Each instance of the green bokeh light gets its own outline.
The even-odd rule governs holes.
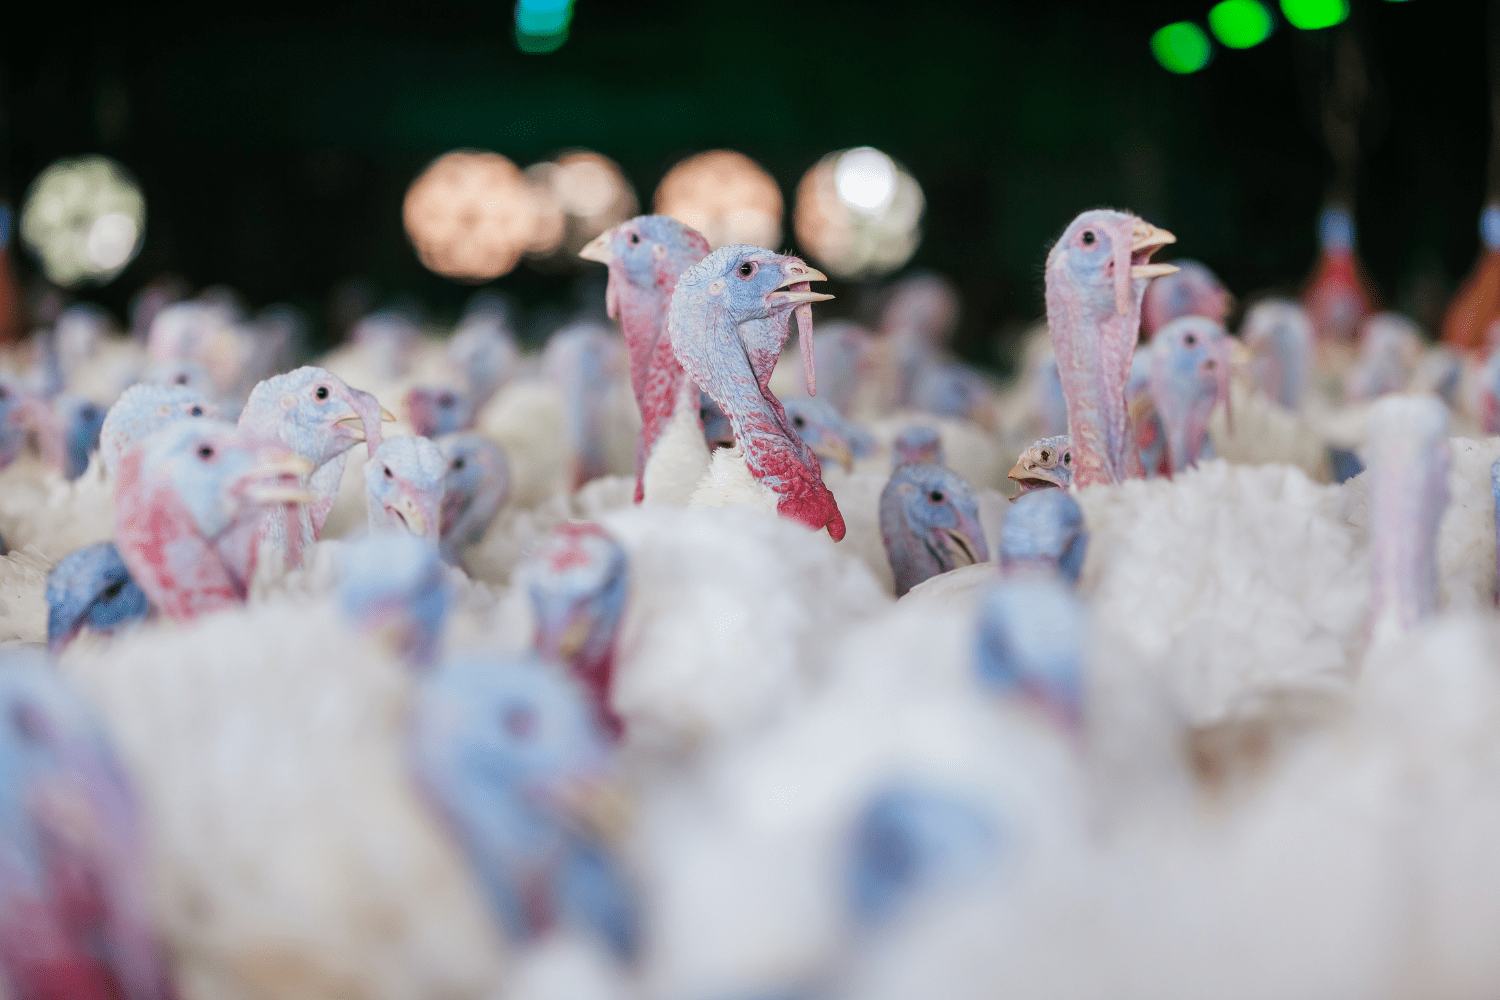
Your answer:
[[[1269,36],[1272,26],[1271,15],[1258,0],[1223,0],[1209,10],[1208,19],[1210,29],[1215,37],[1226,47],[1234,49],[1248,49],[1261,43]]]
[[[1207,65],[1211,52],[1211,45],[1205,32],[1195,24],[1188,22],[1176,22],[1165,26],[1153,34],[1150,43],[1151,49],[1156,59],[1164,68],[1173,73],[1186,74],[1201,70]]]
[[[1288,22],[1297,28],[1307,30],[1320,29],[1334,26],[1344,21],[1349,13],[1348,0],[1280,0],[1282,11]]]
[[[518,49],[528,54],[545,54],[560,48],[568,38],[568,30],[573,13],[573,0],[518,0],[515,11],[515,38]]]

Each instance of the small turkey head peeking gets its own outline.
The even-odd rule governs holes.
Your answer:
[[[1201,457],[1212,457],[1212,445],[1207,433],[1209,417],[1222,400],[1228,416],[1230,403],[1230,340],[1217,323],[1197,316],[1189,316],[1173,321],[1159,331],[1152,342],[1150,380],[1152,397],[1165,433],[1170,470],[1174,475],[1195,466]]]
[[[105,415],[100,434],[100,453],[105,469],[111,477],[115,476],[120,457],[134,445],[172,422],[185,419],[221,419],[221,415],[201,393],[186,387],[140,383],[128,388],[110,408]]]
[[[676,354],[685,371],[727,414],[751,475],[776,495],[779,514],[816,530],[826,527],[835,542],[843,537],[846,529],[833,495],[822,482],[819,460],[790,426],[781,402],[770,392],[769,381],[789,332],[789,322],[795,311],[808,394],[816,395],[812,333],[811,303],[831,299],[831,295],[810,291],[808,282],[827,278],[797,258],[751,246],[735,245],[719,249],[681,275],[672,302],[668,327]]]
[[[474,426],[474,407],[467,393],[451,387],[435,388],[413,388],[407,394],[404,401],[408,422],[418,436],[433,438],[465,430]]]
[[[1073,452],[1067,435],[1057,435],[1039,440],[1024,450],[1008,474],[1008,478],[1017,483],[1020,491],[1017,497],[1033,491],[1045,489],[1059,489],[1066,490],[1071,486],[1074,467]]]
[[[1068,227],[1049,254],[1046,266],[1046,296],[1049,327],[1068,413],[1068,424],[1076,461],[1075,482],[1080,488],[1144,475],[1125,395],[1139,329],[1141,299],[1149,279],[1176,272],[1174,265],[1150,263],[1151,254],[1176,238],[1129,213],[1101,209],[1083,212]]]
[[[89,456],[97,448],[106,410],[91,400],[70,394],[61,394],[49,399],[34,396],[26,399],[16,411],[17,418],[35,433],[44,460],[70,482],[80,477],[87,468]]]
[[[892,447],[893,470],[906,465],[945,465],[945,457],[940,433],[934,428],[923,425],[913,425],[902,429],[894,439]]]
[[[462,550],[480,540],[508,498],[510,486],[509,466],[503,448],[479,434],[463,433],[442,437],[435,442],[446,463],[440,521],[440,547],[444,561],[457,565]]]
[[[896,597],[900,597],[927,578],[958,568],[986,561],[990,558],[971,485],[947,468],[929,465],[909,465],[897,469],[881,494],[879,509],[880,528],[894,576]]]
[[[1086,679],[1083,660],[1088,628],[1087,616],[1079,600],[1058,578],[1043,576],[1028,576],[1000,581],[981,595],[976,632],[976,670],[981,683],[994,693],[1030,704],[1071,735],[1076,735],[1084,723]]]
[[[406,533],[429,540],[435,548],[439,542],[442,522],[441,516],[448,462],[437,446],[426,437],[400,436],[387,439],[380,445],[364,468],[369,523],[372,534]]]
[[[669,308],[680,275],[709,255],[708,241],[699,233],[666,215],[638,216],[599,235],[580,252],[581,258],[606,264],[609,272],[606,300],[608,315],[619,323],[626,342],[632,387],[642,419],[641,439],[637,452],[637,482],[635,500],[639,504],[643,496],[641,475],[646,461],[677,407],[684,375],[667,332]]]
[[[733,447],[735,443],[733,429],[728,418],[710,396],[699,391],[699,414],[703,427],[705,442],[711,451],[721,448]]]
[[[1187,316],[1204,317],[1220,325],[1224,324],[1233,308],[1234,298],[1213,272],[1199,261],[1179,260],[1174,263],[1180,268],[1177,273],[1160,277],[1149,283],[1144,294],[1142,308],[1142,329],[1147,339],[1152,339],[1157,332],[1172,321]]]
[[[255,566],[257,538],[263,516],[270,510],[311,501],[310,492],[300,484],[311,464],[279,443],[248,435],[227,422],[206,419],[175,422],[128,450],[121,459],[114,485],[115,541],[121,557],[151,604],[176,622],[243,602]]]
[[[1399,314],[1384,312],[1368,317],[1360,326],[1358,358],[1345,376],[1345,397],[1351,401],[1370,401],[1386,394],[1405,391],[1416,374],[1425,350],[1425,343],[1421,333],[1414,323]]]
[[[415,670],[424,670],[435,663],[450,602],[444,566],[435,549],[421,539],[407,534],[376,535],[345,545],[339,553],[338,597],[344,616]]]
[[[1372,563],[1371,635],[1374,642],[1398,635],[1437,613],[1439,590],[1437,538],[1442,517],[1450,499],[1448,480],[1451,464],[1446,407],[1434,397],[1387,395],[1371,407],[1369,418],[1368,475],[1370,499]]]
[[[616,739],[623,733],[623,723],[610,704],[616,638],[628,593],[628,558],[623,548],[603,529],[591,523],[573,522],[562,525],[543,540],[519,572],[531,598],[536,627],[532,646],[541,658],[567,666],[587,692],[603,730]]]
[[[613,788],[613,760],[582,692],[567,676],[533,658],[492,659],[471,656],[446,663],[421,683],[413,705],[413,757],[418,779],[460,842],[496,917],[516,943],[532,942],[559,925],[595,935],[624,959],[637,950],[639,916],[632,889],[605,844],[620,834],[624,804]]]
[[[0,856],[6,859],[0,883],[0,981],[8,996],[21,998],[172,1000],[176,995],[151,924],[145,840],[124,771],[84,703],[40,657],[11,655],[0,663],[0,788]]]
[[[316,499],[307,509],[311,522],[303,525],[302,542],[308,546],[319,537],[334,502],[348,450],[362,440],[372,455],[382,444],[382,420],[395,420],[370,393],[352,389],[341,379],[322,368],[307,366],[261,381],[253,389],[239,419],[239,426],[246,432],[278,440],[312,464],[314,470],[307,484]]]
[[[1300,305],[1287,299],[1267,299],[1257,303],[1248,311],[1240,333],[1250,357],[1249,372],[1259,390],[1284,408],[1295,412],[1301,408],[1312,372],[1313,333],[1310,319]]]
[[[114,633],[130,627],[148,615],[149,604],[144,593],[133,580],[114,543],[99,542],[73,552],[62,558],[49,572],[46,585],[46,599],[48,606],[48,652],[55,657],[86,627],[101,633]]]
[[[1074,497],[1064,490],[1052,489],[1032,492],[1017,497],[1007,512],[1001,531],[997,557],[1002,573],[1008,576],[1036,574],[1060,577],[1070,585],[1076,585],[1087,555],[1088,533],[1082,510]]]
[[[820,398],[806,397],[791,397],[784,401],[785,412],[791,426],[822,463],[832,463],[848,471],[852,470],[854,458],[853,446],[846,436],[846,423],[836,409]]]

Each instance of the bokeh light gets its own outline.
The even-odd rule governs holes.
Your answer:
[[[1210,9],[1208,16],[1209,26],[1214,36],[1226,47],[1234,49],[1247,49],[1255,46],[1266,40],[1272,29],[1273,22],[1269,11],[1257,0],[1223,0]]]
[[[519,0],[515,9],[515,35],[517,46],[521,51],[531,54],[545,54],[558,50],[567,40],[569,27],[573,13],[573,0]]]
[[[781,221],[784,205],[780,189],[771,175],[747,156],[731,150],[716,150],[695,155],[676,164],[662,180],[655,193],[655,212],[673,217],[703,233],[711,248],[740,243],[774,248],[781,238]]]
[[[794,222],[798,243],[817,263],[835,276],[846,279],[872,277],[898,269],[912,256],[921,239],[920,224],[926,201],[916,180],[884,153],[870,147],[861,147],[828,155],[807,172],[798,186]]]
[[[40,261],[48,280],[65,287],[88,283],[104,283],[114,278],[135,258],[144,239],[145,200],[138,186],[121,165],[104,156],[91,155],[53,163],[34,181],[22,207],[20,233],[23,242]]]
[[[528,252],[538,257],[554,258],[573,266],[578,263],[577,253],[590,240],[607,229],[637,214],[638,203],[633,189],[616,163],[605,156],[586,150],[571,150],[553,160],[531,165],[525,172],[537,198],[538,213],[535,233]]]
[[[408,188],[402,213],[406,231],[421,260],[431,270],[459,281],[484,282],[510,272],[536,239],[538,213],[536,196],[522,171],[507,158],[491,152],[464,150],[447,153],[432,163]]]
[[[1295,28],[1306,30],[1322,29],[1334,26],[1344,21],[1348,17],[1349,9],[1347,0],[1280,0],[1282,11],[1288,22]]]
[[[1178,22],[1164,26],[1153,34],[1150,43],[1151,49],[1159,64],[1172,73],[1187,74],[1199,71],[1207,65],[1211,52],[1211,46],[1207,36],[1197,25],[1190,22]]]

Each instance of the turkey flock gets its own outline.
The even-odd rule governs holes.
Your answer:
[[[1339,215],[1324,219],[1324,266],[1305,300],[1256,300],[1231,335],[1232,296],[1202,264],[1152,260],[1175,237],[1131,213],[1096,208],[1073,219],[1045,259],[1046,323],[1027,337],[1021,377],[1001,387],[946,353],[958,306],[950,285],[930,274],[897,283],[875,329],[813,321],[824,275],[800,258],[742,244],[717,248],[669,216],[639,216],[599,236],[581,256],[608,269],[607,323],[584,320],[555,331],[539,355],[520,351],[504,310],[483,298],[443,337],[392,311],[366,315],[333,353],[300,368],[295,323],[275,310],[247,318],[214,294],[158,307],[132,336],[80,305],[0,360],[0,994],[9,1000],[875,1000],[887,998],[1474,998],[1500,995],[1500,626],[1495,608],[1500,358],[1429,347],[1413,322],[1364,308]]]

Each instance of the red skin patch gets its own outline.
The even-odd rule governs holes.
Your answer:
[[[141,481],[142,446],[135,447],[122,458],[114,488],[115,540],[122,559],[153,606],[174,621],[183,622],[207,613],[242,603],[246,595],[213,547],[198,535],[193,520],[170,484]]]

